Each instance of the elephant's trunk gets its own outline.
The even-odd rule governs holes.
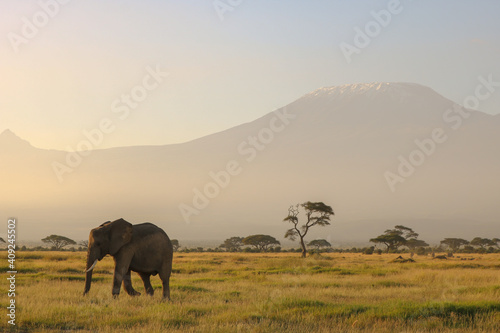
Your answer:
[[[87,294],[90,289],[91,285],[92,277],[92,271],[95,266],[96,266],[98,259],[94,259],[92,255],[91,255],[89,250],[89,252],[87,256],[87,263],[86,267],[87,267],[86,271],[85,284],[84,295]]]

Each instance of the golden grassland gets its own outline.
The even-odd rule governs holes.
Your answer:
[[[171,302],[161,302],[161,282],[158,276],[151,278],[156,291],[153,297],[145,296],[142,283],[137,274],[132,273],[134,288],[144,295],[132,298],[123,291],[118,299],[111,298],[111,287],[114,262],[108,256],[95,267],[92,287],[88,296],[82,297],[84,283],[85,253],[59,252],[17,252],[16,309],[16,330],[22,332],[301,332],[500,332],[500,254],[462,255],[475,260],[456,258],[441,260],[417,256],[414,263],[396,263],[390,262],[399,255],[323,254],[301,259],[297,253],[270,253],[266,254],[236,253],[175,253],[174,258],[174,270],[171,280]],[[12,327],[7,322],[8,286],[5,281],[0,288],[3,313],[0,331],[11,331]],[[2,252],[1,272],[8,271],[6,252]]]

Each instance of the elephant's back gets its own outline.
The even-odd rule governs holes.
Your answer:
[[[145,236],[149,234],[154,234],[159,233],[163,234],[168,237],[164,230],[152,223],[148,222],[144,223],[133,225],[134,234],[135,233],[139,235],[144,236]]]
[[[165,231],[154,224],[147,222],[145,223],[133,225],[133,237],[139,240],[139,239],[147,242],[152,240],[155,244],[159,241],[165,245],[167,249],[172,247],[171,241]]]

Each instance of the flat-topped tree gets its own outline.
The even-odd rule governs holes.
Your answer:
[[[386,233],[382,234],[375,238],[370,239],[370,242],[377,243],[381,243],[385,245],[386,245],[386,252],[395,251],[397,251],[399,247],[400,247],[406,244],[406,239],[400,235],[392,233],[387,233],[387,230]]]
[[[405,245],[413,252],[416,249],[420,247],[426,247],[430,245],[426,242],[425,241],[412,238],[412,239],[407,240]]]
[[[43,239],[42,238],[42,242],[52,244],[55,250],[60,250],[64,247],[68,245],[73,245],[77,244],[75,241],[66,237],[58,235],[50,235]]]
[[[446,238],[439,243],[447,246],[454,252],[456,252],[462,245],[466,245],[470,243],[466,240],[459,238]]]
[[[246,245],[254,246],[257,250],[262,251],[266,251],[268,248],[281,245],[280,244],[280,242],[273,237],[269,235],[265,235],[260,234],[256,235],[252,235],[244,238],[242,241],[243,244]]]
[[[498,243],[493,240],[485,238],[477,237],[475,237],[475,238],[471,240],[469,244],[473,246],[478,246],[483,249],[486,249],[486,247],[493,246],[494,246]]]
[[[387,246],[387,252],[393,251],[397,251],[401,246],[407,246],[412,252],[415,248],[428,246],[427,242],[417,239],[419,235],[411,228],[401,225],[397,225],[392,229],[388,229],[381,235],[375,238],[370,239],[370,242],[377,243],[381,243]]]
[[[321,248],[326,248],[331,247],[331,245],[327,240],[323,239],[315,239],[317,240],[310,241],[307,245],[311,247],[316,247],[316,250],[318,250]]]
[[[392,229],[386,230],[385,234],[386,233],[390,233],[399,235],[403,237],[408,240],[409,239],[417,239],[419,235],[419,234],[412,230],[413,229],[402,225],[397,225]]]
[[[244,244],[242,243],[243,239],[243,237],[232,237],[227,239],[218,247],[226,249],[226,251],[231,252],[237,252],[241,250],[241,248]]]
[[[309,201],[300,205],[290,206],[287,217],[285,217],[283,221],[292,223],[293,227],[286,232],[284,237],[293,241],[299,236],[302,251],[301,257],[305,259],[307,251],[304,239],[311,227],[316,226],[325,226],[330,225],[330,216],[334,215],[333,208],[321,202],[311,202]],[[306,218],[306,223],[301,226],[298,225],[299,221],[298,216],[300,212],[299,207],[304,207]]]
[[[493,238],[492,241],[497,248],[500,248],[500,239],[498,238]]]
[[[174,252],[178,251],[179,247],[180,249],[180,244],[178,240],[176,239],[172,239],[171,242],[173,249]]]

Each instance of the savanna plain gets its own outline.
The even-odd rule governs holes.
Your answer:
[[[350,253],[326,253],[301,259],[297,253],[175,253],[171,283],[171,302],[161,302],[161,282],[158,276],[152,277],[152,283],[156,291],[153,297],[146,296],[138,274],[132,273],[133,285],[143,295],[132,298],[122,290],[118,300],[110,296],[114,264],[111,257],[104,258],[94,270],[93,283],[89,295],[83,297],[85,260],[86,252],[28,252],[18,251],[17,255],[16,304],[16,327],[7,324],[8,286],[5,279],[0,287],[3,314],[0,331],[36,332],[302,332],[500,332],[500,254],[465,254],[459,257],[440,260],[425,256],[414,256],[415,262],[392,262],[399,254],[366,255]],[[4,273],[8,271],[6,252],[2,252],[0,270]]]

